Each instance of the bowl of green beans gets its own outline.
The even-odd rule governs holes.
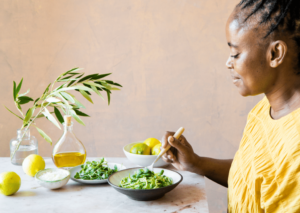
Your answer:
[[[123,194],[134,200],[143,201],[155,200],[161,198],[167,193],[174,189],[183,179],[182,175],[175,171],[166,169],[158,168],[154,168],[152,172],[146,168],[141,167],[139,168],[131,168],[122,170],[115,173],[109,176],[108,182],[114,189]]]

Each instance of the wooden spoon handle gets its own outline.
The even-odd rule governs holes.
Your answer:
[[[166,148],[162,150],[161,151],[157,157],[154,163],[157,162],[160,157],[168,151],[168,150],[172,147],[168,144]],[[177,139],[179,139],[180,135],[181,136],[185,129],[182,127],[180,127],[175,133],[173,136],[174,137]]]

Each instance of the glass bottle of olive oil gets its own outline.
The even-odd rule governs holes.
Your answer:
[[[81,141],[77,139],[72,130],[73,124],[73,122],[71,122],[71,116],[69,115],[65,115],[64,118],[64,133],[55,146],[53,150],[52,158],[55,165],[60,168],[68,169],[79,165],[84,164],[84,163],[86,159],[86,151],[84,146]]]

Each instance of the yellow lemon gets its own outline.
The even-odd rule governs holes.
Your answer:
[[[24,160],[22,164],[23,171],[28,175],[33,177],[39,171],[45,169],[45,162],[43,158],[40,155],[32,154],[28,156],[24,159]]]
[[[151,151],[150,147],[143,143],[139,143],[135,144],[130,150],[130,153],[134,154],[145,155],[150,155],[150,151]]]
[[[149,146],[150,148],[151,149],[158,144],[162,145],[161,144],[160,141],[157,139],[153,138],[149,138],[145,140],[144,143],[145,144]]]
[[[14,173],[16,172],[8,171],[10,172],[4,172],[0,174],[0,192],[6,196],[11,195],[17,192],[19,189],[21,185],[21,179],[18,174]]]
[[[159,155],[159,154],[161,150],[160,151],[161,144],[158,144],[154,146],[151,150],[151,154],[154,155]]]

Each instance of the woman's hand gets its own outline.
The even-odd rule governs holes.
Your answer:
[[[183,135],[182,134],[178,140],[172,136],[176,133],[172,132],[166,132],[162,139],[162,149],[166,148],[168,144],[172,147],[162,156],[163,160],[169,163],[173,163],[171,164],[176,168],[180,170],[184,170],[188,171],[195,172],[195,166],[197,163],[198,156],[194,153],[192,146],[191,146]]]
[[[172,163],[173,166],[179,170],[183,170],[188,171],[202,175],[226,187],[227,187],[228,178],[230,167],[231,167],[232,159],[214,159],[205,157],[201,157],[194,153],[192,146],[191,146],[183,135],[177,140],[172,136],[176,133],[172,132],[166,132],[162,139],[162,148],[166,148],[168,144],[172,147],[162,156],[163,160],[169,163]]]

